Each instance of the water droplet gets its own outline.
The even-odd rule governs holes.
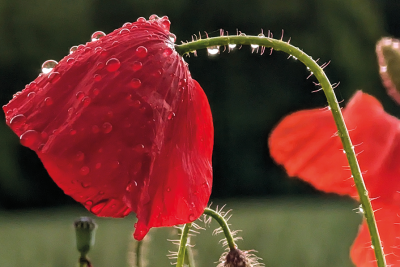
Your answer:
[[[97,169],[101,168],[102,164],[100,163],[96,163],[95,165],[95,169]]]
[[[129,84],[132,88],[137,89],[141,86],[141,81],[139,79],[135,78],[134,79],[133,78]]]
[[[102,125],[102,129],[103,133],[107,133],[106,134],[111,132],[113,127],[112,127],[111,123],[107,122],[106,122]]]
[[[244,33],[240,33],[239,36],[246,36],[246,34]]]
[[[96,215],[100,213],[103,208],[107,205],[108,201],[108,199],[104,200],[103,200],[95,204],[90,210],[90,211]]]
[[[149,20],[156,20],[161,19],[157,16],[159,15],[153,14],[151,16],[150,14]]]
[[[137,22],[142,23],[146,22],[146,19],[143,17],[139,17],[137,20]]]
[[[264,38],[266,36],[262,33],[261,33],[259,34],[258,35],[259,38]]]
[[[227,46],[231,49],[234,49],[236,46],[236,44],[230,44]]]
[[[80,175],[85,176],[89,174],[90,170],[88,166],[83,166],[79,171]]]
[[[250,45],[252,49],[256,49],[260,46],[256,44],[252,44]]]
[[[74,108],[72,107],[70,108],[69,108],[67,112],[68,112],[69,115],[72,115],[74,111]]]
[[[97,125],[93,125],[92,128],[92,132],[96,134],[97,133],[100,131],[99,127]]]
[[[163,56],[167,57],[171,55],[173,53],[173,49],[169,47],[168,47],[166,48],[165,48],[163,52]]]
[[[212,47],[208,47],[207,50],[209,55],[214,55],[219,54],[220,50],[219,52],[219,46],[210,46]]]
[[[173,43],[175,43],[176,39],[176,35],[172,33],[169,33],[169,37],[168,35],[170,41]]]
[[[73,58],[68,58],[66,62],[68,65],[72,65],[75,61],[75,59]]]
[[[20,142],[22,145],[32,149],[33,150],[34,150],[38,147],[36,146],[38,143],[40,134],[37,131],[33,130],[28,130],[20,136]]]
[[[45,105],[49,106],[53,104],[53,101],[51,97],[46,97],[44,100]]]
[[[120,43],[118,41],[114,41],[111,46],[114,47],[118,45]]]
[[[171,112],[168,116],[168,120],[170,120],[175,117],[175,113],[173,112]]]
[[[79,100],[82,100],[83,99],[85,95],[82,91],[78,91],[76,94],[76,98]]]
[[[121,64],[119,60],[116,58],[113,58],[109,59],[106,63],[106,70],[110,72],[114,72],[118,70],[119,69]]]
[[[89,106],[89,105],[91,102],[91,98],[87,96],[86,96],[82,99],[83,107],[85,107]]]
[[[36,94],[35,92],[31,92],[26,96],[29,98],[33,98],[37,95]]]
[[[49,74],[48,78],[50,83],[54,84],[55,83],[59,80],[60,80],[61,76],[59,72],[53,72]]]
[[[69,54],[71,54],[77,50],[78,48],[78,46],[72,46],[69,51]]]
[[[123,24],[123,27],[131,27],[132,25],[132,23],[131,22],[127,22]]]
[[[102,79],[101,75],[97,74],[96,73],[93,77],[96,82],[102,81],[100,80]]]
[[[387,66],[380,66],[380,72],[387,72]]]
[[[53,60],[49,60],[45,61],[42,65],[42,73],[47,74],[51,72],[58,63],[57,61]]]
[[[119,35],[124,35],[130,33],[130,30],[125,28],[126,29],[122,29],[119,33]]]
[[[97,31],[93,33],[91,37],[91,41],[96,41],[105,36],[106,34],[103,32],[101,31]]]
[[[89,200],[85,202],[85,205],[88,206],[92,206],[93,205],[93,201]]]
[[[142,58],[146,57],[148,52],[146,47],[143,46],[139,46],[136,50],[135,55],[140,58]]]
[[[194,214],[190,214],[189,217],[189,221],[193,221],[196,220],[196,216],[195,218]]]
[[[138,61],[136,61],[132,63],[132,69],[133,71],[137,71],[141,69],[142,67],[142,63]]]
[[[104,67],[104,63],[103,62],[99,62],[96,66],[96,69],[99,70],[103,69]]]
[[[171,22],[170,22],[168,18],[166,19],[165,20],[163,16],[163,20],[161,21],[161,25],[165,30],[169,31],[170,29]]]
[[[10,119],[10,127],[14,130],[19,128],[24,125],[27,119],[26,118],[23,114],[19,114]]]

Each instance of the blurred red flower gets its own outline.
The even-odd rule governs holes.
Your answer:
[[[167,16],[160,18],[152,14],[149,20],[140,17],[135,23],[129,23],[107,35],[101,32],[94,33],[90,42],[71,49],[71,53],[59,62],[47,61],[43,64],[43,72],[21,92],[17,93],[11,101],[3,107],[7,123],[20,138],[21,143],[37,153],[51,177],[64,192],[83,204],[87,209],[98,216],[121,217],[127,216],[133,210],[138,218],[134,237],[140,241],[152,227],[177,225],[194,221],[202,214],[211,194],[212,176],[211,158],[213,143],[213,126],[210,108],[205,94],[200,86],[191,76],[185,62],[174,49],[175,36],[169,32],[170,24]]]
[[[399,162],[400,150],[400,120],[386,113],[377,99],[360,91],[353,96],[343,111],[343,115],[351,137],[361,170],[365,172],[363,176],[374,210],[388,266],[400,266],[399,212],[400,200],[400,166]],[[358,199],[357,193],[348,165],[336,128],[331,112],[327,110],[314,109],[297,112],[284,118],[273,131],[269,139],[269,146],[271,155],[277,163],[284,166],[289,176],[295,176],[310,183],[319,190],[345,195]],[[353,262],[359,267],[371,267],[376,265],[373,249],[371,245],[368,229],[365,221],[361,227],[357,238],[352,246],[351,255]]]

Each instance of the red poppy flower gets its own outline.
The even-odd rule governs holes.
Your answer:
[[[92,41],[72,49],[70,54],[57,63],[45,61],[42,74],[3,107],[7,123],[20,138],[21,143],[37,153],[51,177],[64,192],[83,204],[87,209],[98,216],[121,217],[127,216],[132,210],[138,218],[134,237],[140,241],[152,227],[167,226],[186,223],[196,220],[202,213],[207,204],[211,192],[212,178],[211,158],[213,143],[213,126],[210,108],[206,97],[201,87],[191,76],[185,62],[174,49],[175,36],[169,32],[170,23],[167,17],[159,18],[153,14],[148,21],[141,17],[134,23],[129,23],[107,35],[97,31],[92,37]]]
[[[397,235],[398,231],[393,231],[400,221],[398,216],[400,204],[400,166],[398,162],[400,154],[400,120],[386,113],[380,103],[373,96],[358,91],[343,111],[343,115],[350,134],[361,169],[364,173],[364,180],[373,205],[388,265],[395,266],[400,266],[400,239]],[[289,175],[298,177],[310,183],[320,190],[345,195],[358,199],[356,190],[348,165],[340,140],[336,133],[336,127],[330,111],[318,109],[297,112],[284,118],[273,131],[269,139],[269,146],[271,155],[277,163],[283,165]],[[354,263],[358,266],[376,266],[366,223],[365,221],[353,246],[351,254]]]

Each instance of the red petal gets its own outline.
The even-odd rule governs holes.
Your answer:
[[[400,260],[400,241],[399,237],[400,225],[400,219],[398,215],[398,208],[391,205],[391,206],[379,203],[373,201],[374,210],[377,210],[374,212],[376,219],[378,228],[381,239],[387,265],[388,266],[399,266]],[[367,224],[364,219],[364,223],[360,226],[360,230],[351,250],[351,257],[354,263],[358,267],[377,267],[374,251],[371,245],[371,241]]]
[[[277,163],[282,164],[290,176],[297,176],[313,185],[317,188],[324,191],[350,195],[357,198],[350,172],[347,168],[348,164],[339,137],[335,136],[336,128],[330,111],[315,109],[297,112],[285,118],[272,133],[269,140],[270,153]],[[365,181],[371,197],[380,197],[389,190],[391,196],[400,186],[397,182],[394,188],[383,185],[385,190],[374,190],[382,182],[381,177],[382,171],[385,170],[388,177],[382,177],[382,179],[389,179],[393,181],[395,175],[399,172],[398,168],[387,169],[389,163],[394,161],[387,158],[394,156],[393,145],[399,138],[399,120],[385,113],[379,102],[373,97],[359,91],[350,101],[343,113],[356,153],[360,153],[358,159],[362,171],[367,171],[364,175]]]
[[[193,221],[201,215],[209,199],[212,181],[211,160],[213,141],[213,128],[211,114],[207,99],[200,86],[192,79],[185,63],[173,48],[173,43],[170,39],[169,22],[165,16],[161,19],[154,17],[149,22],[142,19],[135,23],[129,23],[96,41],[87,43],[65,58],[47,75],[42,74],[4,107],[7,123],[21,139],[21,143],[36,151],[53,180],[68,194],[98,216],[124,217],[132,211],[136,212],[138,219],[136,238],[142,239],[151,226],[168,226]]]

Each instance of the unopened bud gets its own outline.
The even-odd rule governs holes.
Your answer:
[[[92,219],[88,217],[80,217],[74,222],[74,226],[76,231],[76,238],[77,250],[81,253],[81,257],[85,258],[87,254],[92,246],[94,245],[95,241],[95,231],[97,227],[97,226],[93,219]]]

